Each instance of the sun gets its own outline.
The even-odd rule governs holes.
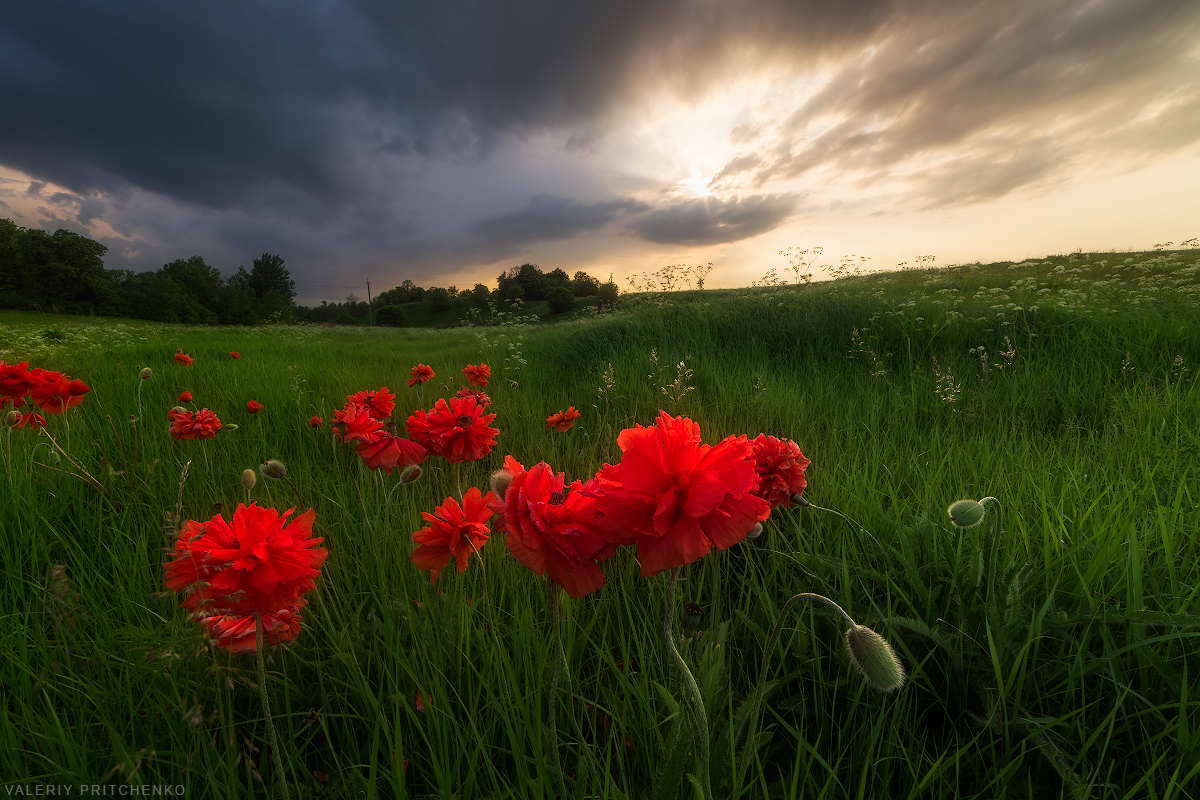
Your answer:
[[[710,193],[708,186],[711,180],[711,175],[705,175],[698,166],[693,166],[690,173],[690,177],[679,182],[678,185],[696,195],[702,197],[708,196]]]

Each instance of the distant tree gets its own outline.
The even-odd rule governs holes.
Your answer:
[[[296,295],[295,285],[286,266],[282,257],[264,252],[261,257],[254,260],[252,269],[249,274],[249,281],[251,289],[255,297],[261,299],[273,290],[289,304],[293,302]]]
[[[17,239],[17,268],[21,285],[19,292],[35,305],[68,313],[114,313],[120,302],[111,279],[103,264],[103,257],[107,250],[105,246],[87,237],[60,228],[52,235],[36,229],[20,229]]]
[[[528,263],[519,267],[515,280],[517,284],[521,286],[526,301],[545,300],[546,284],[545,276],[537,265]]]
[[[487,312],[488,307],[488,303],[491,293],[487,286],[481,283],[477,283],[472,290],[470,304],[471,306]]]
[[[178,282],[192,299],[211,313],[217,312],[220,302],[220,294],[224,281],[219,270],[208,265],[201,256],[195,255],[188,259],[180,259],[164,265],[159,272],[165,276]]]
[[[558,286],[566,288],[570,288],[570,277],[565,271],[560,268],[556,268],[545,275],[545,284],[548,292],[551,288]]]
[[[448,290],[442,287],[431,287],[425,291],[425,301],[430,312],[435,314],[443,312],[450,308],[451,304],[451,297]]]
[[[522,301],[525,299],[525,292],[522,286],[518,283],[515,282],[510,285],[505,293],[504,298],[507,302]]]
[[[576,302],[575,298],[568,288],[560,285],[551,287],[547,292],[547,299],[550,311],[555,314],[564,313],[574,309]]]
[[[406,321],[404,309],[397,305],[390,305],[378,309],[375,313],[375,319],[377,324],[381,326],[392,327],[403,327]]]
[[[585,272],[581,271],[577,271],[574,275],[571,284],[572,293],[577,297],[587,297],[595,295],[600,283],[597,279]]]
[[[600,308],[610,309],[615,307],[619,292],[616,284],[612,281],[611,276],[609,281],[599,286],[596,292],[597,304]]]

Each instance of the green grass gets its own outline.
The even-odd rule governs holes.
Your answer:
[[[0,313],[0,359],[62,370],[91,384],[93,393],[45,429],[104,489],[93,487],[35,431],[3,431],[6,475],[0,476],[0,708],[0,774],[6,782],[184,784],[190,797],[262,796],[275,782],[252,658],[213,652],[163,588],[164,519],[182,491],[183,517],[204,520],[245,500],[240,472],[269,458],[283,459],[330,552],[295,645],[271,654],[269,688],[293,797],[557,797],[548,725],[555,657],[543,583],[510,557],[498,535],[478,563],[432,587],[408,560],[420,518],[453,491],[452,472],[434,459],[411,486],[369,470],[305,420],[341,407],[347,394],[386,384],[399,395],[396,419],[462,385],[462,365],[489,362],[499,443],[489,456],[464,470],[464,483],[482,487],[507,452],[528,465],[542,459],[580,479],[620,457],[615,438],[624,427],[652,423],[659,407],[698,420],[706,442],[759,431],[794,439],[811,461],[805,498],[854,518],[865,530],[812,510],[776,510],[764,535],[685,568],[674,601],[702,604],[704,636],[681,646],[707,703],[717,797],[990,797],[1192,798],[1200,796],[1200,514],[1200,268],[1193,253],[1110,254],[866,276],[804,286],[627,296],[617,313],[550,325],[423,331],[308,326],[216,329]],[[688,696],[661,639],[668,578],[641,579],[631,552],[604,563],[608,584],[581,601],[563,597],[562,632],[574,697],[556,700],[557,740],[567,788],[588,797],[689,798],[696,767],[685,716]],[[771,654],[758,749],[730,744],[781,606],[802,591],[822,592],[895,645],[912,681],[896,695],[874,693],[848,663],[836,618],[808,606],[792,611]],[[164,415],[184,389],[237,429],[206,442],[172,442]],[[996,496],[1005,520],[958,532],[944,511],[953,500]],[[298,504],[287,485],[260,479],[253,498],[283,510]],[[570,404],[584,415],[567,435],[545,430],[543,419]],[[432,364],[438,376],[421,391],[403,384],[414,363]],[[171,361],[178,346],[197,359],[189,368]],[[744,786],[735,786],[743,752],[750,758]],[[267,406],[257,417],[244,411],[251,398]],[[433,697],[419,714],[416,692]]]

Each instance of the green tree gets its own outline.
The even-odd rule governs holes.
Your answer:
[[[574,309],[576,301],[569,289],[564,286],[552,286],[547,293],[547,299],[550,311],[555,314],[564,313]]]
[[[406,320],[404,310],[400,306],[394,305],[390,305],[378,309],[375,313],[375,319],[377,324],[381,326],[394,327],[404,327]]]
[[[159,273],[178,282],[193,300],[212,314],[216,314],[220,305],[220,296],[224,281],[219,270],[208,265],[201,256],[197,255],[187,259],[179,259],[163,266]]]
[[[515,279],[516,283],[521,286],[526,301],[544,300],[546,296],[546,280],[545,276],[537,265],[528,263],[519,267]]]
[[[595,295],[601,283],[597,279],[585,272],[581,271],[577,271],[574,275],[570,287],[573,294],[577,297],[587,297]]]

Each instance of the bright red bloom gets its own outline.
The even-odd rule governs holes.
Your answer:
[[[14,401],[14,405],[21,405],[16,400],[28,394],[32,386],[32,382],[28,374],[28,362],[21,362],[17,364],[6,364],[0,360],[0,395],[10,396]]]
[[[190,392],[185,390],[184,392],[180,394],[177,398],[177,402],[191,402],[193,398]]]
[[[57,372],[51,372],[43,370],[31,370],[29,374],[39,373],[39,379],[31,386],[30,397],[46,413],[60,414],[70,407],[77,406],[83,402],[83,395],[92,390],[79,379],[73,380]]]
[[[432,379],[436,375],[431,367],[424,364],[419,364],[412,367],[410,373],[411,377],[407,382],[408,386],[412,387],[418,384],[422,384]]]
[[[246,403],[248,413],[253,414],[259,413],[265,406],[253,400],[251,400]]]
[[[195,412],[171,410],[167,412],[171,423],[170,432],[173,439],[178,440],[187,440],[213,438],[223,425],[213,411],[203,408]]]
[[[216,646],[235,654],[257,651],[256,619],[251,615],[227,615],[215,614],[201,619],[201,623]],[[300,631],[302,618],[299,612],[308,602],[302,599],[295,604],[274,612],[261,615],[264,644],[278,645],[295,639]]]
[[[207,522],[187,521],[174,548],[175,558],[165,565],[167,587],[175,591],[188,591],[181,605],[186,609],[211,615],[216,614],[237,616],[274,614],[297,605],[302,595],[313,588],[327,554],[321,537],[311,537],[315,512],[311,509],[291,520],[287,519],[296,509],[290,509],[281,515],[276,510],[253,503],[248,507],[240,503],[228,524],[219,513]]]
[[[194,358],[184,353],[180,347],[174,357],[175,361],[186,365],[190,365],[194,362]]]
[[[457,391],[455,396],[460,398],[469,397],[474,398],[481,408],[485,408],[490,405],[492,401],[488,395],[479,389],[467,387],[463,387]]]
[[[481,363],[478,365],[468,365],[462,371],[470,383],[485,389],[492,374],[490,368],[487,364]]]
[[[230,352],[229,353],[230,357],[234,359],[240,359],[242,358],[238,351],[232,351]]]
[[[544,461],[527,470],[511,456],[506,456],[504,468],[514,476],[505,491],[502,506],[507,547],[519,561],[539,575],[546,574],[572,597],[581,597],[603,586],[605,578],[597,563],[615,554],[615,547],[596,525],[598,509],[594,481],[586,485],[577,480],[567,487],[563,473],[555,473]]]
[[[759,478],[759,486],[751,493],[770,502],[772,508],[792,506],[791,496],[803,493],[806,486],[805,470],[811,461],[804,456],[795,441],[783,440],[765,434],[761,434],[752,441],[755,470]]]
[[[377,419],[383,419],[390,416],[395,406],[395,394],[391,393],[386,386],[376,391],[361,391],[353,395],[347,396],[348,402],[367,408],[371,416]]]
[[[312,416],[308,421],[308,425],[313,428],[319,428],[323,427],[324,418],[317,416]]]
[[[603,514],[597,523],[618,543],[636,543],[643,577],[692,562],[708,554],[712,548],[725,549],[742,540],[758,521],[765,520],[770,512],[770,503],[750,493],[758,483],[752,459],[752,447],[745,436],[729,437],[716,446],[701,444],[699,426],[688,418],[673,418],[661,410],[655,426],[624,429],[617,439],[624,456],[618,465],[606,465],[598,474]]]
[[[19,429],[28,426],[32,429],[42,428],[46,425],[45,419],[35,412],[31,411],[21,415],[20,419],[15,427]]]
[[[546,427],[553,428],[558,432],[567,432],[573,427],[574,423],[581,415],[573,406],[569,406],[566,411],[560,411],[547,418],[546,423]]]
[[[473,397],[460,398],[456,397],[449,400],[438,399],[433,409],[428,412],[417,410],[407,421],[407,428],[412,439],[422,445],[429,451],[442,456],[452,463],[477,460],[487,454],[494,445],[499,431],[487,425],[495,418],[495,414],[483,414],[483,409]]]
[[[407,466],[423,463],[427,456],[427,452],[423,446],[413,441],[384,433],[374,442],[361,442],[357,447],[357,451],[371,469],[383,468],[389,476],[393,469],[400,465]]]
[[[477,487],[471,487],[466,493],[461,507],[455,498],[449,497],[432,513],[422,511],[422,518],[431,525],[413,533],[413,538],[416,545],[410,559],[421,569],[444,570],[452,558],[456,560],[459,572],[465,571],[469,557],[487,542],[489,535],[488,522],[494,513],[488,504],[495,502],[496,496],[490,492],[483,496]]]
[[[368,408],[348,402],[342,410],[334,412],[332,426],[337,431],[344,442],[357,441],[368,443],[376,442],[382,434],[383,423],[371,415]]]

